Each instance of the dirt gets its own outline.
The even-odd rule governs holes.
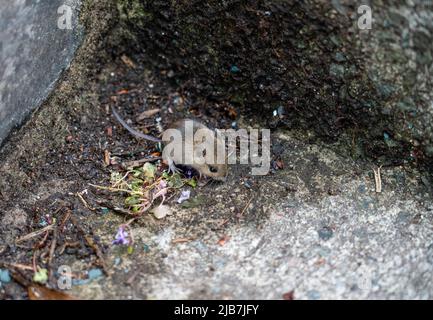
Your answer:
[[[126,248],[111,245],[118,227],[129,218],[112,210],[108,212],[97,202],[101,199],[122,205],[123,197],[91,186],[109,186],[111,172],[125,172],[120,163],[147,157],[159,150],[157,144],[133,138],[117,124],[110,112],[110,106],[116,107],[124,118],[131,120],[134,126],[155,135],[160,134],[154,118],[143,121],[136,121],[137,115],[146,110],[160,108],[161,127],[181,117],[192,116],[215,128],[264,126],[263,113],[252,113],[233,101],[233,95],[216,97],[218,87],[210,95],[208,87],[197,91],[200,86],[166,64],[149,63],[149,56],[136,48],[125,49],[122,39],[137,38],[135,33],[125,35],[122,23],[117,25],[112,21],[119,21],[117,9],[110,1],[87,1],[83,13],[83,22],[90,31],[73,64],[47,102],[36,111],[25,126],[13,133],[0,152],[0,248],[1,262],[28,280],[32,278],[35,263],[51,271],[47,287],[57,288],[58,266],[70,265],[76,280],[87,279],[89,270],[98,268],[104,271],[107,281],[102,287],[93,283],[74,287],[73,293],[83,298],[107,298],[122,297],[151,298],[143,283],[135,285],[134,276],[146,279],[146,275],[164,273],[165,252],[153,248],[146,240],[169,226],[175,230],[174,238],[186,242],[198,239],[206,243],[224,243],[227,229],[234,225],[250,225],[259,229],[268,219],[268,212],[274,201],[298,192],[300,181],[306,188],[301,190],[303,202],[315,202],[324,197],[341,192],[333,177],[337,164],[333,162],[332,169],[312,155],[304,159],[286,158],[282,169],[274,161],[270,175],[263,177],[250,176],[248,167],[232,166],[228,183],[210,183],[194,190],[193,196],[201,201],[191,208],[177,208],[173,199],[169,202],[175,209],[175,215],[159,221],[147,213],[133,224],[137,239],[133,253],[127,253]],[[53,223],[59,227],[53,259],[50,263],[50,250],[55,238],[53,232],[44,233],[29,240],[17,243],[17,239]],[[26,289],[15,282],[0,289],[0,299],[28,299]],[[310,128],[295,126],[292,135],[308,143],[324,137]],[[354,176],[360,175],[371,161],[359,158],[352,168]],[[273,141],[273,160],[278,160],[282,150],[289,147],[285,142]],[[273,106],[262,111],[272,119]],[[294,165],[300,170],[294,175],[282,173],[292,171]],[[108,151],[113,160],[108,164],[105,159]],[[419,171],[408,165],[408,173]],[[85,238],[85,234],[95,242],[93,246]],[[332,138],[334,150],[341,150]],[[340,151],[350,158],[346,147]],[[335,123],[331,123],[323,129],[334,128]],[[149,252],[143,252],[144,246],[150,246]],[[422,186],[423,193],[430,186]],[[339,136],[340,130],[330,136]]]
[[[123,172],[119,165],[107,166],[104,158],[106,150],[122,161],[135,160],[145,157],[158,150],[156,144],[143,141],[138,141],[121,129],[111,115],[108,107],[115,106],[127,120],[150,108],[160,107],[163,127],[181,116],[193,116],[213,127],[229,128],[238,115],[225,104],[217,104],[195,95],[179,86],[173,86],[167,75],[155,68],[149,69],[142,63],[143,59],[139,54],[114,58],[109,57],[112,43],[102,43],[92,36],[102,37],[112,26],[111,17],[99,17],[97,13],[110,11],[98,9],[102,2],[89,3],[83,12],[93,12],[92,16],[82,15],[88,30],[93,30],[78,53],[72,68],[65,75],[48,101],[36,111],[26,125],[12,134],[1,150],[1,175],[0,210],[2,214],[0,250],[2,263],[13,271],[22,273],[27,280],[31,280],[33,272],[25,268],[12,269],[9,264],[46,267],[50,272],[49,287],[56,288],[57,270],[60,265],[80,266],[75,269],[77,279],[86,278],[86,272],[94,267],[103,267],[95,251],[84,239],[81,228],[93,238],[104,254],[117,249],[111,246],[111,240],[101,241],[100,233],[112,238],[125,217],[102,213],[93,200],[102,198],[111,199],[113,195],[93,189],[89,184],[105,186],[109,184],[111,171]],[[175,223],[187,226],[188,237],[195,238],[207,233],[215,227],[212,223],[235,219],[232,214],[215,212],[207,217],[206,226],[195,227],[201,224],[203,211],[192,208],[197,214],[177,218]],[[63,227],[56,239],[55,259],[49,263],[50,248],[54,240],[54,234],[49,232],[17,244],[16,240],[51,223]],[[2,298],[27,298],[27,291],[14,283],[1,291]],[[151,216],[145,216],[136,223],[151,230],[159,230],[169,221],[156,222]],[[216,202],[213,187],[205,187],[197,191],[203,199],[215,199],[206,203],[207,208],[215,208]],[[151,124],[150,134],[158,134],[153,119],[137,124],[137,128]],[[83,196],[97,210],[89,210],[76,194],[88,190]],[[227,199],[226,205],[231,205],[240,199]],[[74,216],[77,224],[71,222],[69,215]],[[256,126],[257,120],[247,119]],[[238,203],[236,210],[241,211]]]

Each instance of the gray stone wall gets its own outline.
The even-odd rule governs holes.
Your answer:
[[[81,4],[81,0],[43,0],[37,1],[15,0],[0,0],[0,144],[5,140],[11,129],[21,124],[26,117],[44,101],[61,75],[63,70],[69,66],[74,54],[82,39],[83,29],[79,24],[79,11]],[[68,11],[61,10],[71,8],[71,28],[70,30],[66,19]],[[61,7],[65,5],[69,7]]]

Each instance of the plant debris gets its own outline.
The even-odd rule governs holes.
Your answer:
[[[58,291],[41,286],[37,285],[32,285],[28,287],[28,295],[30,300],[78,300],[78,298],[60,291]]]
[[[182,203],[190,198],[191,192],[190,190],[183,190],[181,194],[177,201],[177,203],[181,204]]]
[[[127,231],[125,231],[125,226],[121,225],[123,226],[120,226],[116,234],[115,239],[116,240],[113,240],[112,244],[119,245],[127,245],[131,242],[130,241],[128,238],[129,236]]]
[[[167,216],[172,214],[172,211],[169,206],[163,205],[162,205],[155,207],[152,211],[153,215],[158,219],[162,219],[166,217]]]

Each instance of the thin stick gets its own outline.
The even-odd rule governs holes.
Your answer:
[[[125,178],[126,180],[126,178],[131,172],[132,171],[127,171],[129,172],[125,172],[127,173],[113,185],[111,186],[114,188],[116,188]]]
[[[244,208],[243,209],[241,213],[240,214],[241,218],[242,217],[249,206],[253,198],[254,197],[251,197]]]
[[[70,218],[73,223],[78,230],[82,235],[86,241],[87,243],[94,251],[99,260],[99,262],[103,269],[106,275],[109,275],[108,268],[106,264],[104,256],[102,252],[91,236],[89,236],[81,226],[76,218],[72,216]]]
[[[117,206],[105,200],[95,200],[100,206],[105,207],[114,211],[114,212],[130,216],[134,216],[139,214],[134,214],[134,213],[130,211]]]
[[[375,189],[376,193],[381,193],[382,191],[382,186],[381,173],[380,171],[382,166],[381,166],[376,169],[374,167],[373,170],[375,181]]]
[[[45,247],[44,246],[44,245],[48,237],[49,233],[49,231],[46,231],[44,238],[38,243],[37,243],[36,247],[39,248]]]
[[[17,239],[16,242],[16,244],[29,240],[42,234],[53,229],[54,227],[53,225],[49,225],[39,230],[37,230],[22,237]]]
[[[11,263],[4,262],[0,262],[0,266],[3,266],[5,268],[13,268],[17,269],[33,271],[33,267],[31,266],[21,264]]]
[[[84,191],[76,193],[76,195],[80,200],[86,208],[92,211],[95,211],[95,208],[90,207],[87,202],[82,195],[82,194],[87,192],[87,190]]]
[[[123,192],[131,194],[140,194],[142,193],[132,191],[130,190],[124,189],[120,189],[109,187],[100,186],[92,184],[88,184],[91,186],[101,190],[105,190],[113,192]]]
[[[57,237],[58,233],[57,232],[57,228],[54,228],[53,237],[53,238],[50,249],[49,256],[48,264],[50,267],[52,266],[52,262],[55,250],[57,243]]]
[[[68,221],[71,215],[71,211],[69,210],[68,210],[65,215],[59,227],[59,231],[60,229],[61,233],[67,221],[67,219]]]
[[[33,266],[33,271],[35,274],[38,270],[37,271],[36,258],[37,250],[35,250],[33,254],[32,264]]]
[[[124,162],[121,164],[123,168],[127,169],[130,168],[134,168],[140,166],[145,163],[159,161],[157,160],[162,160],[162,157],[155,157],[151,158],[145,158],[137,160],[132,161]]]
[[[175,239],[171,242],[174,244],[181,243],[185,243],[190,242],[196,240],[193,238],[177,238],[179,239]]]

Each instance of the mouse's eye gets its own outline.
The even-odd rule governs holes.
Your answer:
[[[212,173],[217,173],[218,171],[218,169],[217,168],[213,166],[209,166],[209,171]]]

